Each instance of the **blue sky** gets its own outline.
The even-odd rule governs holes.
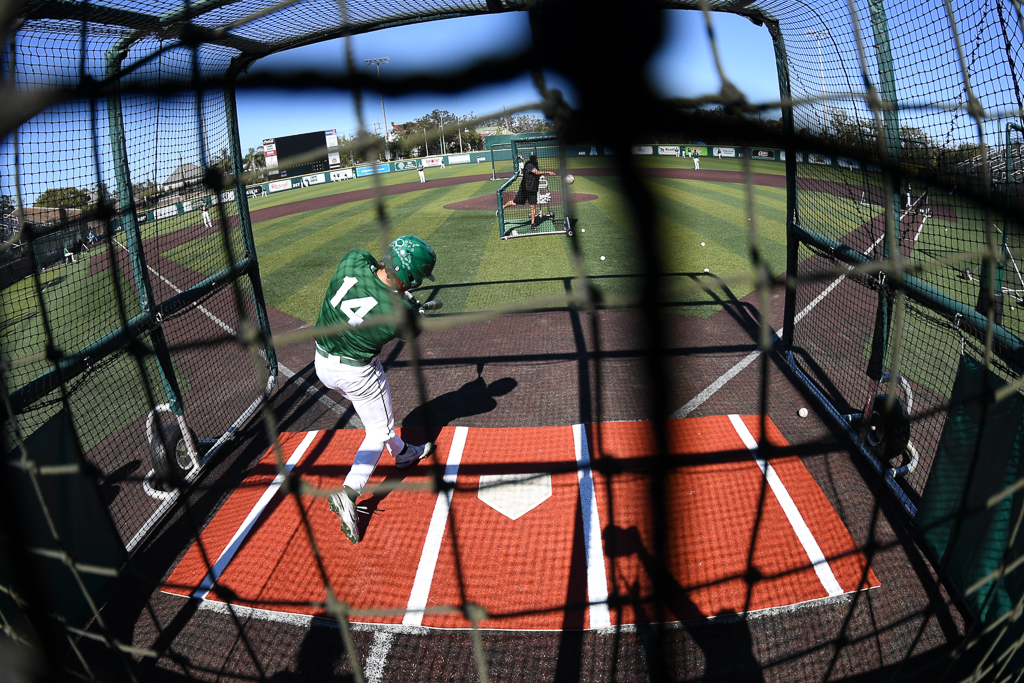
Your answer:
[[[390,63],[382,66],[382,73],[395,77],[427,72],[444,75],[485,57],[500,57],[509,45],[530,40],[527,14],[519,12],[432,22],[383,30],[351,38],[354,57],[360,68],[375,69],[364,64],[364,58],[390,57]],[[240,134],[243,150],[258,146],[266,138],[335,128],[339,134],[354,135],[358,127],[352,96],[332,91],[294,92],[265,90],[237,92]],[[702,15],[691,11],[666,11],[666,39],[651,64],[650,79],[665,96],[688,96],[717,92],[721,84],[715,71]],[[779,99],[773,46],[767,30],[735,15],[712,13],[725,73],[754,103]],[[384,98],[388,121],[400,123],[439,109],[480,116],[535,102],[540,98],[527,75],[510,81],[470,90],[456,95],[424,92]],[[342,41],[330,41],[273,55],[255,64],[249,71],[281,73],[312,69],[327,72],[344,72]],[[363,100],[364,124],[370,129],[382,118],[379,94],[370,92]],[[562,89],[572,103],[571,89],[554,76],[548,84]]]

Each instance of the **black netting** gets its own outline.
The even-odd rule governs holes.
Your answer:
[[[1024,20],[1018,2],[669,2],[623,6],[574,2],[142,2],[103,4],[37,0],[0,15],[4,38],[0,155],[0,351],[7,474],[0,479],[0,644],[53,679],[458,680],[1011,680],[1020,673],[1022,429],[1022,184]],[[345,141],[348,159],[381,157],[381,163],[265,184],[239,143],[235,87],[385,92],[461,91],[531,74],[551,135],[516,136],[483,152],[431,158],[430,208],[406,198],[399,167],[370,135]],[[352,407],[319,383],[313,339],[349,330],[312,328],[339,250],[379,250],[396,236],[429,228],[440,276],[420,293],[446,301],[443,315],[388,318],[402,339],[381,354],[410,443],[437,441],[438,453],[411,470],[389,470],[358,503],[373,525],[352,553],[324,499],[337,492],[364,434]],[[283,49],[409,23],[506,11],[529,11],[534,43],[445,76],[246,76],[251,62]],[[703,10],[712,39],[713,12],[738,12],[766,29],[776,49],[781,101],[749,104],[721,72],[722,91],[669,101],[648,88],[646,68],[667,9]],[[521,161],[535,153],[546,176],[523,202]],[[545,69],[561,72],[579,95],[576,111],[545,83]],[[313,249],[290,261],[275,251],[321,229]],[[300,283],[273,303],[313,316],[305,321],[269,306],[263,289]],[[499,184],[461,188],[473,160]],[[309,191],[299,211],[276,192]]]

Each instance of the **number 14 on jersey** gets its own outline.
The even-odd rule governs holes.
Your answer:
[[[356,298],[345,300],[345,296],[359,280],[355,277],[345,276],[342,285],[331,299],[330,302],[333,307],[337,308],[347,316],[349,325],[356,326],[362,323],[368,312],[378,305],[378,301],[370,296]]]

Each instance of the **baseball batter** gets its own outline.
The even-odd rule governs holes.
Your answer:
[[[540,171],[536,154],[531,154],[521,170],[522,178],[519,189],[515,197],[504,204],[503,209],[515,205],[521,205],[526,203],[530,204],[530,222],[532,227],[536,227],[536,221],[537,195],[539,187],[539,180],[541,176],[555,176],[555,171]]]
[[[390,388],[379,358],[382,346],[397,336],[397,328],[388,324],[370,327],[359,327],[363,322],[376,316],[392,314],[394,304],[422,313],[439,307],[439,302],[428,302],[421,306],[408,290],[419,287],[425,279],[435,280],[431,273],[437,260],[434,251],[419,237],[407,235],[395,240],[389,245],[382,261],[378,262],[368,251],[352,250],[342,259],[329,284],[317,321],[319,327],[345,322],[357,329],[345,333],[316,339],[315,370],[321,382],[351,401],[365,428],[366,434],[343,485],[343,492],[332,494],[328,499],[330,510],[340,517],[342,531],[353,544],[361,541],[354,503],[376,467],[386,444],[400,470],[412,466],[435,451],[432,441],[420,446],[405,443],[395,432]]]

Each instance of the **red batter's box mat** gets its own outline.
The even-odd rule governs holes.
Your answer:
[[[324,498],[296,495],[281,491],[274,450],[268,452],[210,522],[170,576],[166,592],[282,612],[322,615],[327,585],[356,612],[353,621],[464,629],[470,623],[452,607],[472,601],[487,610],[484,628],[535,629],[606,628],[617,623],[648,623],[661,617],[679,621],[790,605],[880,585],[851,537],[800,460],[795,456],[763,458],[759,451],[760,417],[731,415],[677,420],[669,423],[671,461],[656,459],[651,422],[507,429],[446,427],[438,437],[437,463],[446,480],[457,485],[451,495],[430,492],[433,459],[399,471],[387,451],[358,503],[362,543],[350,545]],[[339,489],[364,434],[360,429],[282,434],[280,456],[291,471],[313,486]],[[660,566],[668,568],[659,611],[653,606],[654,576]],[[766,419],[766,437],[775,447],[788,445],[776,427]],[[656,541],[658,524],[665,532],[661,549]],[[396,482],[423,485],[419,488],[393,488]],[[617,607],[607,608],[608,595],[618,596]],[[591,469],[591,460],[609,465]]]

